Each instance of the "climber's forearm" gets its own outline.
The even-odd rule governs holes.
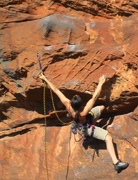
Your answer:
[[[82,116],[86,116],[90,110],[91,110],[95,103],[101,92],[102,86],[103,85],[99,84],[98,85],[91,99],[89,100],[84,108],[83,112],[81,114]]]
[[[97,100],[101,92],[102,88],[102,84],[98,84],[98,85],[92,97],[94,100],[95,102]]]
[[[99,78],[99,82],[97,87],[92,97],[94,100],[95,101],[96,101],[100,94],[102,90],[102,87],[106,79],[106,77],[104,75]]]
[[[101,92],[102,88],[102,86],[104,83],[106,78],[103,76],[101,77],[100,77],[98,85],[93,95],[90,100],[89,100],[84,108],[84,109],[81,113],[82,116],[86,116],[91,109],[94,105]]]
[[[57,88],[55,88],[57,87],[53,85],[50,81],[46,79],[47,80],[45,80],[50,87],[59,98],[63,104],[67,107],[69,102],[71,101]]]
[[[40,74],[39,77],[47,83],[52,90],[59,98],[63,104],[67,107],[69,102],[71,101],[57,88],[56,87],[53,83],[52,83],[42,74]]]
[[[52,83],[45,77],[43,80],[46,82],[53,91],[55,93],[57,93],[58,90],[54,84]]]

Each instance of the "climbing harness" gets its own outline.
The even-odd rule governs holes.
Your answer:
[[[72,133],[74,134],[74,139],[76,142],[80,142],[78,141],[82,140],[82,145],[83,145],[85,137],[85,130],[86,132],[88,128],[91,128],[92,132],[91,130],[91,134],[92,138],[94,134],[95,125],[92,124],[92,119],[91,119],[94,115],[92,111],[91,110],[87,116],[86,122],[83,124],[74,122],[76,121],[74,119],[73,122],[71,126]],[[78,140],[77,141],[75,136],[77,133],[77,128],[80,129],[82,129],[82,135],[81,133],[82,137],[83,138],[81,138]]]

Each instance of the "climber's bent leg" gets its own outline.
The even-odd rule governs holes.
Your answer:
[[[97,106],[91,109],[89,113],[90,114],[93,116],[93,124],[96,124],[96,122],[100,117],[105,108],[105,106],[103,105],[99,105],[101,106]]]
[[[116,156],[115,151],[113,144],[112,138],[110,134],[109,135],[108,131],[99,127],[95,126],[94,129],[93,137],[97,139],[105,141],[106,143],[107,150],[109,154],[110,155],[114,165],[115,170],[118,172],[122,171],[122,170],[127,168],[130,165],[127,163],[125,163],[118,160]],[[86,136],[92,136],[92,127],[93,129],[92,125],[90,128],[84,129],[84,132],[82,127],[82,129],[78,129],[78,130],[80,134],[84,134]]]
[[[115,164],[119,161],[118,160],[116,156],[113,144],[112,138],[110,134],[109,135],[108,131],[99,127],[95,126],[94,129],[93,137],[97,139],[102,140],[106,142],[106,146],[109,153],[112,159],[113,163],[114,164]],[[92,131],[92,127],[87,129],[87,134],[85,135],[90,136]]]
[[[103,111],[104,111],[105,107],[104,105],[99,105],[101,106],[98,106],[100,110],[101,115]]]
[[[95,126],[94,129],[93,137],[97,139],[102,140],[106,142],[106,146],[109,153],[112,159],[113,163],[114,164],[115,164],[119,161],[118,160],[116,156],[113,144],[112,138],[110,134],[109,135],[108,131],[99,127]],[[87,132],[85,132],[86,137],[87,136],[91,136],[92,128],[93,127],[91,127],[87,129]]]

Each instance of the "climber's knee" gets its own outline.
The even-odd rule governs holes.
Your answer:
[[[105,106],[104,105],[100,105],[99,107],[100,111],[101,114],[104,110],[105,108]]]

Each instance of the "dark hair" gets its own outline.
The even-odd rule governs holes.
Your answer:
[[[71,105],[74,110],[76,114],[75,117],[75,121],[78,122],[79,122],[79,110],[82,104],[82,98],[81,100],[80,96],[76,95],[72,97],[71,101]]]

